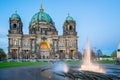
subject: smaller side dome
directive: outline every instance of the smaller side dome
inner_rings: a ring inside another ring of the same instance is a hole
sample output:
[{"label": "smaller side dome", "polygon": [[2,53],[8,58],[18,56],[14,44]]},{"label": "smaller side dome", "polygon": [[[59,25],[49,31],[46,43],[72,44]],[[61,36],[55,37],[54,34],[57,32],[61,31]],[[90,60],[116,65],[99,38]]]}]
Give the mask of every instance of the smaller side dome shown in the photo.
[{"label": "smaller side dome", "polygon": [[66,21],[74,21],[74,20],[70,15],[69,17],[69,13],[67,17],[66,16]]},{"label": "smaller side dome", "polygon": [[16,12],[12,14],[10,18],[13,19],[20,19],[20,17],[17,13],[17,11],[14,11]]}]

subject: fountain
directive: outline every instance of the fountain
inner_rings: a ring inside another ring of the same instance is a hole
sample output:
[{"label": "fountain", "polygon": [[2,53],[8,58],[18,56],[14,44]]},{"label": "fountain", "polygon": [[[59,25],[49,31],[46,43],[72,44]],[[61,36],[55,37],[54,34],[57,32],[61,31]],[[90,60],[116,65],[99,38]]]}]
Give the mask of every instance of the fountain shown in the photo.
[{"label": "fountain", "polygon": [[90,43],[88,39],[86,45],[84,52],[84,55],[83,62],[79,70],[91,71],[96,72],[105,73],[105,69],[104,69],[100,66],[96,64],[93,64],[91,60],[91,54]]},{"label": "fountain", "polygon": [[[61,62],[60,61],[51,66],[51,68],[48,68],[44,69],[46,68],[41,69],[41,72],[47,71],[46,72],[47,75],[49,71],[48,79],[45,79],[47,80],[51,79],[49,80],[120,80],[120,76],[115,75],[114,76],[112,72],[112,74],[108,74],[108,73],[102,66],[92,63],[91,58],[91,56],[90,43],[88,39],[86,45],[84,52],[84,57],[83,62],[81,66],[81,67],[74,66],[74,68],[70,67],[72,66],[67,66],[65,63]],[[111,71],[113,68],[112,66]]]},{"label": "fountain", "polygon": [[[68,66],[64,63],[63,62],[59,62],[55,64],[54,63],[53,67],[52,67],[54,72],[62,72],[67,73],[69,70]],[[57,65],[57,66],[56,67],[56,65]]]}]

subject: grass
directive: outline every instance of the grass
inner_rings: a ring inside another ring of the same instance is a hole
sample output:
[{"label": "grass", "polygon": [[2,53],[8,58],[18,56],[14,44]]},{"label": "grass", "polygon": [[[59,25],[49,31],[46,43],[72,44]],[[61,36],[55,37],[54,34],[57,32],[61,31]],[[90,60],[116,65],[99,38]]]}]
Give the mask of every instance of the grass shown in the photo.
[{"label": "grass", "polygon": [[0,62],[0,68],[15,67],[22,66],[26,66],[39,65],[44,65],[48,63],[46,62]]},{"label": "grass", "polygon": [[72,65],[77,64],[81,64],[81,61],[77,61],[79,60],[75,61],[65,61],[66,64],[74,64]]},{"label": "grass", "polygon": [[102,64],[115,64],[115,61],[113,60],[100,60],[102,61],[97,61],[97,63]]},{"label": "grass", "polygon": [[[111,60],[104,60],[95,62],[93,63],[104,64],[115,64],[115,61]],[[83,62],[81,61],[77,61],[79,60],[75,61],[65,61],[65,63],[70,64],[81,64]]]},{"label": "grass", "polygon": [[[49,63],[47,62],[0,62],[0,68],[14,67],[24,66],[28,66],[39,65],[44,65]],[[97,63],[102,64],[115,64],[115,61],[111,60],[103,60],[101,61],[97,61]],[[83,62],[78,60],[76,61],[65,61],[66,64],[72,64],[70,65],[80,64]]]}]

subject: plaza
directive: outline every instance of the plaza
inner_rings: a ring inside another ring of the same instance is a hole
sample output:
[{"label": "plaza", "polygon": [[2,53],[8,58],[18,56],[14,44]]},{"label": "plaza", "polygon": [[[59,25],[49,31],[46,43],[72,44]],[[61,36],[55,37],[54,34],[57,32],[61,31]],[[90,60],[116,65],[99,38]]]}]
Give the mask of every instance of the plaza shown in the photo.
[{"label": "plaza", "polygon": [[[54,64],[50,64],[52,63],[45,65],[30,66],[26,67],[16,67],[8,68],[0,69],[0,80],[11,80],[9,79],[16,80],[63,80],[66,78],[55,74],[53,74],[55,73],[51,71],[53,67]],[[110,75],[108,76],[112,75],[111,76],[113,75],[119,77],[120,77],[120,67],[116,65],[115,65],[114,65],[105,64],[101,66],[104,66],[104,69],[105,67],[107,72],[105,73]],[[74,65],[69,65],[69,67],[73,69],[77,69],[79,66],[77,63],[76,65],[72,66]],[[44,69],[42,70],[46,69],[50,69],[42,72],[41,70]],[[85,80],[89,80],[91,78],[87,78],[87,76]],[[118,78],[114,80],[119,80]],[[74,80],[72,79],[67,79],[70,80]],[[107,80],[111,80],[109,79],[104,79]],[[102,79],[104,80],[103,77]],[[56,66],[56,63],[55,64]]]}]

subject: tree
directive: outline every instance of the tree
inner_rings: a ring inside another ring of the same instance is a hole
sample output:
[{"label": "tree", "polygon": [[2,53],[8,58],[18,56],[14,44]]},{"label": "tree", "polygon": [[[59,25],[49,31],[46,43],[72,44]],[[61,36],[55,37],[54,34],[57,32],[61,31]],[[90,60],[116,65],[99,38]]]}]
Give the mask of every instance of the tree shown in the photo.
[{"label": "tree", "polygon": [[111,57],[117,57],[117,51],[116,50],[112,52]]},{"label": "tree", "polygon": [[111,58],[111,56],[107,55],[103,55],[99,57],[103,58]]},{"label": "tree", "polygon": [[3,50],[4,49],[0,48],[0,60],[5,60],[7,56]]}]

